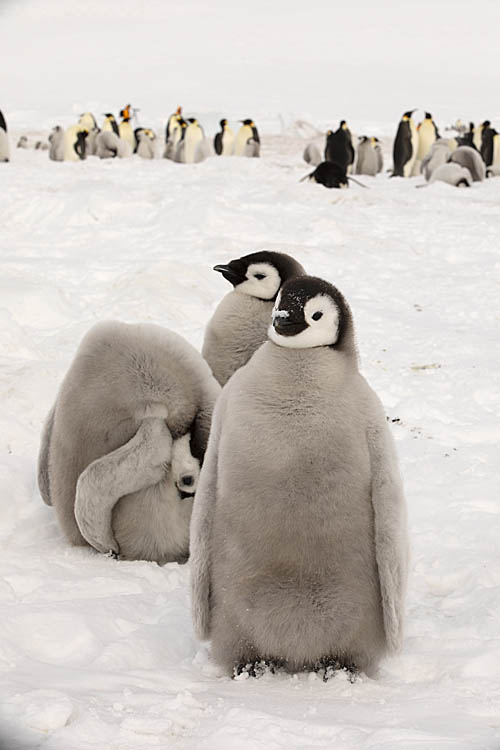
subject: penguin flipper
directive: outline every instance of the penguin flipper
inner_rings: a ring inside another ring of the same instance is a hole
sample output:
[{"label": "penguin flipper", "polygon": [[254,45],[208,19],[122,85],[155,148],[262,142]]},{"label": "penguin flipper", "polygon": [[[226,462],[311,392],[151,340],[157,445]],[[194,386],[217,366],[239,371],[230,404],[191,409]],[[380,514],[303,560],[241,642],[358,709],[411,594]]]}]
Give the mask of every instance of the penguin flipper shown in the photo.
[{"label": "penguin flipper", "polygon": [[52,502],[50,496],[49,471],[49,459],[50,445],[56,405],[54,404],[48,415],[44,424],[42,432],[40,449],[38,457],[37,476],[38,485],[41,496],[43,500],[47,505],[51,506]]},{"label": "penguin flipper", "polygon": [[121,497],[157,483],[164,477],[171,459],[172,437],[164,419],[157,417],[151,417],[143,420],[136,433],[126,444],[94,461],[82,472],[77,482],[74,512],[81,533],[88,543],[100,552],[119,554],[119,548],[113,534],[112,525],[112,516],[113,508]]},{"label": "penguin flipper", "polygon": [[191,599],[192,603],[192,616],[195,633],[200,640],[206,640],[210,637],[211,627],[211,558],[210,554],[211,530],[211,525],[216,502],[218,457],[223,411],[224,394],[220,395],[214,411],[212,427],[200,477],[191,519],[190,534]]},{"label": "penguin flipper", "polygon": [[372,470],[371,498],[374,512],[376,557],[382,601],[384,626],[388,650],[393,653],[400,648],[403,636],[404,605],[408,567],[408,542],[406,520],[406,507],[394,443],[385,421],[372,426],[366,431]]}]

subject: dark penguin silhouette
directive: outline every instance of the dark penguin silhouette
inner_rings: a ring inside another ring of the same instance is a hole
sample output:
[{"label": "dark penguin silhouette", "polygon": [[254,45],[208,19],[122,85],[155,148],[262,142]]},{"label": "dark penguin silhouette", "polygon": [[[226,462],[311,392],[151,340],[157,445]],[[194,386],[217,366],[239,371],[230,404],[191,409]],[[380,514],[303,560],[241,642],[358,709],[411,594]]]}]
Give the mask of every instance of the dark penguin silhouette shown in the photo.
[{"label": "dark penguin silhouette", "polygon": [[488,120],[483,123],[481,146],[480,152],[484,162],[487,167],[492,166],[494,159],[494,154],[495,138],[498,134],[496,130],[491,127],[491,123]]},{"label": "dark penguin silhouette", "polygon": [[354,162],[354,147],[353,149],[351,134],[348,128],[345,120],[342,120],[338,129],[334,132],[330,130],[327,133],[327,137],[325,149],[325,162],[333,162],[344,168],[347,173],[348,167]]},{"label": "dark penguin silhouette", "polygon": [[10,156],[9,140],[7,133],[7,125],[5,119],[1,110],[0,111],[0,162],[9,162]]},{"label": "dark penguin silhouette", "polygon": [[393,161],[394,165],[392,177],[396,176],[407,177],[411,175],[413,164],[416,158],[418,143],[418,133],[412,119],[413,110],[404,113],[399,123],[393,148]]},{"label": "dark penguin silhouette", "polygon": [[313,172],[305,176],[301,181],[307,180],[323,185],[328,188],[345,188],[349,186],[349,181],[344,167],[336,163],[329,161],[325,161],[320,163]]},{"label": "dark penguin silhouette", "polygon": [[88,136],[88,130],[80,130],[76,135],[76,140],[73,147],[80,160],[86,159],[86,140]]}]

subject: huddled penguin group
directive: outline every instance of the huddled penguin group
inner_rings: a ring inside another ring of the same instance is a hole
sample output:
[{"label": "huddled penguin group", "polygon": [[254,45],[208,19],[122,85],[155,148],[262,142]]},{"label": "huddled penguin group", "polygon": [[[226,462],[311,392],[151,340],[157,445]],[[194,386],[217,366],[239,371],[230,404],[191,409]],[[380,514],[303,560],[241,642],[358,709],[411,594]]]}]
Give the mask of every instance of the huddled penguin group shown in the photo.
[{"label": "huddled penguin group", "polygon": [[152,324],[131,325],[114,321],[96,324],[85,336],[62,383],[43,430],[38,465],[38,484],[43,501],[53,506],[62,530],[71,544],[86,544],[117,559],[185,562],[190,556],[193,625],[199,638],[211,640],[212,657],[228,675],[258,675],[266,665],[288,671],[315,670],[326,680],[338,669],[375,675],[380,659],[401,645],[408,557],[405,503],[395,450],[381,404],[359,371],[352,313],[340,291],[323,279],[307,276],[301,264],[287,254],[261,251],[213,267],[234,287],[220,303],[207,327],[201,355],[178,334]]}]

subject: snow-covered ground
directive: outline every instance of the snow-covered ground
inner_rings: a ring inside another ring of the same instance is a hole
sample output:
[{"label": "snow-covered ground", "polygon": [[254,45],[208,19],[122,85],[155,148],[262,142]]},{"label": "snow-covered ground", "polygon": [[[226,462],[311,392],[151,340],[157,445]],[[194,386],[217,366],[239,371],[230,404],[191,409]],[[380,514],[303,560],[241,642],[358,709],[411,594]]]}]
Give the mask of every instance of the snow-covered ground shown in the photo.
[{"label": "snow-covered ground", "polygon": [[[11,162],[0,168],[0,750],[144,750],[155,747],[189,750],[283,750],[319,748],[342,750],[498,750],[500,746],[500,522],[498,445],[500,437],[500,287],[500,178],[459,190],[441,183],[416,191],[420,179],[361,178],[369,189],[330,190],[298,180],[309,170],[301,159],[304,142],[292,122],[306,117],[322,128],[346,117],[357,134],[392,136],[401,112],[416,105],[431,110],[442,128],[457,117],[495,120],[498,6],[494,0],[475,3],[421,0],[412,10],[396,0],[302,3],[256,0],[247,6],[223,0],[151,0],[147,5],[130,0],[19,0],[1,3],[0,41],[4,61],[1,106],[12,132],[12,147],[20,133],[46,138],[53,124],[70,125],[83,110],[116,111],[129,101],[140,108],[141,123],[159,128],[178,104],[197,114],[211,136],[219,117],[254,117],[262,134],[262,159],[212,158],[196,166],[140,159],[54,163],[45,152],[13,150]],[[326,684],[313,675],[266,675],[260,680],[228,680],[211,664],[207,648],[193,639],[188,598],[189,566],[114,561],[87,549],[69,548],[36,487],[35,468],[41,425],[82,336],[97,320],[152,321],[174,329],[200,348],[206,321],[229,286],[211,266],[259,249],[283,250],[295,256],[308,270],[337,284],[352,306],[365,376],[383,400],[399,450],[409,506],[413,561],[403,653],[383,663],[379,679],[350,682],[341,675]]]},{"label": "snow-covered ground", "polygon": [[[263,137],[262,159],[213,158],[194,166],[138,159],[55,164],[42,152],[17,150],[14,161],[2,168],[2,258],[0,282],[1,357],[0,468],[3,483],[0,513],[2,611],[0,653],[2,712],[0,723],[5,748],[142,750],[151,747],[206,748],[368,748],[372,750],[451,748],[491,750],[500,747],[500,597],[498,455],[500,397],[498,336],[499,222],[500,179],[459,190],[441,183],[416,191],[417,179],[363,178],[369,189],[330,190],[298,180],[307,170],[301,160],[302,140],[293,136]],[[259,248],[289,251],[310,271],[336,283],[353,306],[364,373],[384,402],[399,449],[409,505],[413,558],[406,639],[401,655],[384,663],[378,682],[364,678],[351,685],[342,675],[325,685],[317,677],[280,675],[234,682],[220,675],[191,631],[187,566],[114,561],[86,549],[70,549],[57,527],[52,509],[43,505],[35,483],[35,462],[42,422],[83,333],[97,320],[153,321],[172,328],[200,347],[205,323],[228,286],[210,267]]]}]

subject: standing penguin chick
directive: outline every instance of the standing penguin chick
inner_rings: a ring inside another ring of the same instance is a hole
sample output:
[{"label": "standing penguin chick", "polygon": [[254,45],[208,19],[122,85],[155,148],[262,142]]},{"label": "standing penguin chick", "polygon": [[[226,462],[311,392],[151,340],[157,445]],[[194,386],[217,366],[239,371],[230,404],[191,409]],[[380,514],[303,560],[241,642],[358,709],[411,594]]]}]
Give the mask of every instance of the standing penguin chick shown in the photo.
[{"label": "standing penguin chick", "polygon": [[247,363],[253,354],[266,340],[270,317],[275,298],[282,284],[288,279],[305,273],[303,267],[292,257],[283,253],[260,251],[231,261],[226,265],[216,265],[214,269],[223,275],[234,287],[220,302],[206,328],[202,351],[202,355],[210,366],[219,384],[224,385],[234,372]]},{"label": "standing penguin chick", "polygon": [[130,325],[117,322],[105,322],[94,326],[85,336],[65,377],[44,428],[39,456],[38,474],[40,491],[45,502],[54,507],[62,530],[70,542],[77,545],[88,543],[100,551],[162,562],[186,557],[190,510],[175,489],[192,494],[197,480],[196,459],[201,462],[207,445],[213,406],[220,389],[205,361],[189,343],[173,332],[151,324]]},{"label": "standing penguin chick", "polygon": [[317,145],[313,142],[307,145],[304,150],[303,154],[303,158],[305,162],[314,166],[318,166],[322,161],[321,153]]},{"label": "standing penguin chick", "polygon": [[383,157],[381,148],[378,139],[374,137],[369,138],[363,135],[359,140],[357,152],[356,167],[355,172],[357,174],[374,176],[383,169]]},{"label": "standing penguin chick", "polygon": [[225,386],[215,408],[211,435],[201,474],[191,524],[192,611],[197,637],[211,640],[213,659],[230,674],[263,659],[278,662],[291,672],[330,666],[354,667],[373,675],[381,657],[401,645],[407,569],[406,509],[394,446],[380,401],[359,372],[351,311],[339,291],[323,280],[305,276],[285,282],[276,300],[268,340]]},{"label": "standing penguin chick", "polygon": [[64,161],[65,143],[65,136],[64,129],[60,126],[55,126],[48,138],[50,144],[49,151],[49,159],[57,161]]},{"label": "standing penguin chick", "polygon": [[7,125],[3,114],[0,109],[0,162],[9,162],[10,158],[10,147],[8,135],[7,130]]},{"label": "standing penguin chick", "polygon": [[227,119],[222,119],[220,122],[221,131],[217,133],[214,138],[214,148],[216,154],[225,156],[233,154],[234,146],[234,133],[228,125]]},{"label": "standing penguin chick", "polygon": [[411,116],[415,110],[411,110],[404,113],[399,124],[393,147],[393,160],[394,166],[392,176],[410,177],[417,154],[418,148],[418,132]]},{"label": "standing penguin chick", "polygon": [[327,132],[327,136],[325,148],[325,161],[336,163],[346,171],[354,163],[355,154],[350,131],[345,120],[341,120],[338,130],[334,132],[330,130]]},{"label": "standing penguin chick", "polygon": [[236,156],[259,157],[260,155],[260,139],[258,131],[252,119],[248,118],[240,121],[242,124],[237,133],[234,146],[234,153]]},{"label": "standing penguin chick", "polygon": [[424,120],[417,126],[418,134],[418,142],[417,155],[412,168],[412,177],[421,174],[421,167],[422,161],[428,154],[433,144],[439,137],[438,129],[433,120],[431,113],[427,112],[426,111]]},{"label": "standing penguin chick", "polygon": [[137,128],[134,132],[136,143],[135,153],[136,153],[141,157],[147,159],[155,159],[155,146],[156,136],[153,130],[146,128]]}]

